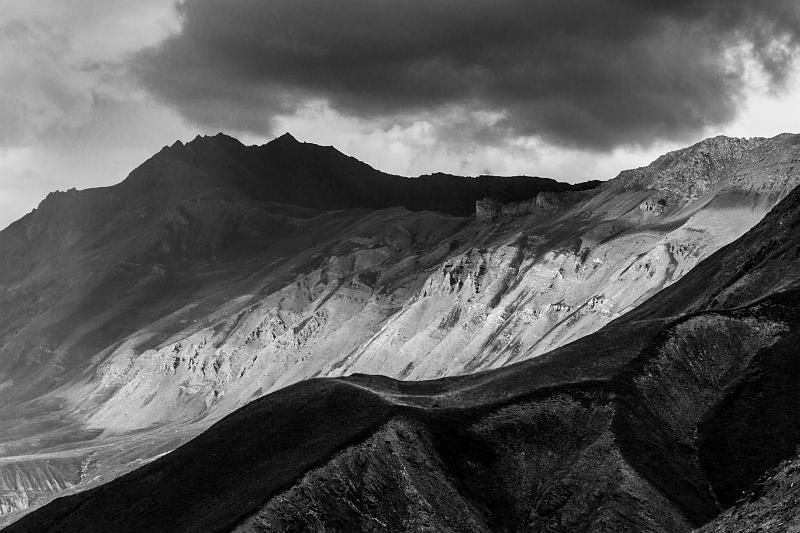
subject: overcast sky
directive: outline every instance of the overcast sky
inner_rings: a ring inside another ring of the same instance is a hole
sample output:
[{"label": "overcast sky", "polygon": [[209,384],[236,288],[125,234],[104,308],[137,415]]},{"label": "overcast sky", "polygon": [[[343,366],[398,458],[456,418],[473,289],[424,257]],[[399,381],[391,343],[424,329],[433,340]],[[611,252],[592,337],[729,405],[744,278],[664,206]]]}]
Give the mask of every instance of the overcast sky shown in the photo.
[{"label": "overcast sky", "polygon": [[0,0],[0,228],[29,211],[51,190],[113,184],[164,145],[223,130],[247,143],[262,143],[288,130],[301,140],[332,145],[380,169],[406,175],[443,171],[471,175],[483,173],[541,175],[570,181],[611,178],[622,169],[644,165],[662,153],[712,135],[767,136],[800,129],[800,75],[796,58],[800,39],[800,3],[795,0],[680,0],[653,2],[621,0],[186,0]]}]

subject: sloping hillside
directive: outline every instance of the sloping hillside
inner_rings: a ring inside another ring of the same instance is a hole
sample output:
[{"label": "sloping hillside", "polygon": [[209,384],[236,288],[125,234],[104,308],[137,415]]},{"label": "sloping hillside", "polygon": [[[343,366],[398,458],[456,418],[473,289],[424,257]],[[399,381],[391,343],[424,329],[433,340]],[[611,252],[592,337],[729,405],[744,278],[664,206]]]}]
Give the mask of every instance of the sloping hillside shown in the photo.
[{"label": "sloping hillside", "polygon": [[108,484],[54,502],[14,523],[7,531],[110,531],[172,530],[269,531],[320,529],[339,531],[361,529],[412,531],[424,526],[439,530],[514,531],[580,530],[685,531],[710,521],[775,467],[782,469],[754,498],[775,498],[775,484],[781,482],[800,441],[797,344],[800,339],[800,190],[795,190],[753,229],[637,309],[591,335],[535,359],[492,371],[426,382],[405,382],[365,375],[305,381],[262,398],[233,413],[178,450]]},{"label": "sloping hillside", "polygon": [[[114,188],[52,194],[36,211],[0,233],[0,399],[6,407],[0,415],[0,456],[6,475],[0,477],[0,513],[19,511],[58,494],[100,484],[179,445],[224,416],[260,396],[305,379],[359,373],[382,374],[401,379],[428,379],[501,367],[542,354],[600,329],[680,279],[702,260],[749,229],[800,180],[800,137],[786,134],[772,139],[708,139],[585,192],[552,181],[424,177],[411,180],[384,175],[338,152],[284,137],[262,147],[245,147],[227,136],[205,138],[164,149]],[[424,188],[408,198],[452,198],[464,205],[485,194],[497,200],[479,201],[476,217],[396,208],[372,209],[376,191],[386,189],[385,202],[401,201],[397,187],[411,181]],[[375,187],[337,196],[314,185],[329,178],[343,187]],[[292,196],[306,189],[306,200]]]}]

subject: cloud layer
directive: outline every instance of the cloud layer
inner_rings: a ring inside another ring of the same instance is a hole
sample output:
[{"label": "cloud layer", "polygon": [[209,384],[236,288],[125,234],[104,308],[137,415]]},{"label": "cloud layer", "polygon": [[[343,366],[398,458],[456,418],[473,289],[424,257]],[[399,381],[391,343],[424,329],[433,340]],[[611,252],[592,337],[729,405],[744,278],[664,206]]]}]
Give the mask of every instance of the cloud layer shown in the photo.
[{"label": "cloud layer", "polygon": [[395,124],[424,117],[450,125],[452,116],[463,117],[457,127],[441,127],[442,138],[469,137],[484,143],[530,136],[565,146],[604,150],[623,145],[647,145],[655,141],[681,139],[734,118],[748,80],[756,73],[772,87],[780,87],[800,39],[800,7],[796,0],[728,0],[648,2],[637,0],[358,0],[186,0],[179,5],[182,31],[136,57],[133,68],[147,89],[199,126],[268,133],[276,116],[294,113],[313,102],[324,102],[343,116]]},{"label": "cloud layer", "polygon": [[0,81],[0,95],[0,147],[23,145],[50,128],[55,127],[69,116],[84,115],[91,104],[91,96],[80,89],[82,73],[70,70],[64,60],[69,41],[65,36],[54,32],[44,25],[19,21],[0,24]]},{"label": "cloud layer", "polygon": [[179,28],[171,0],[69,0],[0,0],[0,182],[0,229],[36,206],[49,191],[61,188],[97,186],[116,182],[163,145],[194,134],[174,112],[155,102],[128,74],[126,60],[131,53],[156,43]]}]

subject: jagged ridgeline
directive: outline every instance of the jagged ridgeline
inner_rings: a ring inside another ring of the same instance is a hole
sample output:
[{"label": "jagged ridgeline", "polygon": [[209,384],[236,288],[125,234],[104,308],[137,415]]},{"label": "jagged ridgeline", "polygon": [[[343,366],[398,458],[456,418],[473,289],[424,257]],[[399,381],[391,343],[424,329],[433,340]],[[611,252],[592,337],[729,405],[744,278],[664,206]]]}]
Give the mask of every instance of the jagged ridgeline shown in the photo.
[{"label": "jagged ridgeline", "polygon": [[[96,486],[179,446],[240,406],[305,379],[362,373],[379,374],[409,381],[462,375],[529,360],[582,338],[638,308],[656,293],[671,286],[713,253],[744,234],[800,182],[800,138],[789,134],[769,139],[712,138],[664,157],[603,184],[570,185],[540,178],[462,178],[437,174],[410,179],[384,174],[329,147],[300,143],[287,135],[260,147],[249,147],[221,134],[165,148],[114,187],[51,194],[35,211],[0,232],[0,468],[0,510],[8,519],[59,494]],[[385,431],[413,438],[422,451],[442,443],[417,419],[396,422]],[[364,438],[388,420],[381,414],[331,440],[331,455]],[[698,523],[711,515],[710,506],[689,511],[677,503],[675,524]],[[328,455],[322,453],[281,476],[282,491]],[[325,386],[368,398],[387,397],[368,380],[367,389],[353,392],[353,380]],[[743,351],[781,335],[782,326],[763,324],[765,339],[743,340]],[[680,298],[660,303],[672,316],[684,312]],[[593,381],[592,366],[574,365],[582,380]],[[379,402],[379,411],[397,409],[395,399]],[[611,419],[615,408],[604,403],[597,408]],[[493,519],[469,510],[478,525]],[[668,501],[674,496],[655,487]]]}]

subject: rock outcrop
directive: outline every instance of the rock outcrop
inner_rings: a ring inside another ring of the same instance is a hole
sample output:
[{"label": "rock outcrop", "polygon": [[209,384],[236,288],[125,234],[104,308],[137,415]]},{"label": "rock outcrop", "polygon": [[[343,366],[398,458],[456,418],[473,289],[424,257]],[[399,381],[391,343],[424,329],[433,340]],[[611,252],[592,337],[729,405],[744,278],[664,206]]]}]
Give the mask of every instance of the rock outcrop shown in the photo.
[{"label": "rock outcrop", "polygon": [[493,220],[499,217],[520,217],[530,215],[540,215],[544,217],[551,217],[564,208],[586,198],[589,193],[572,191],[559,192],[561,193],[542,192],[536,195],[533,199],[517,202],[503,203],[491,198],[485,198],[476,202],[475,212],[478,220]]}]

